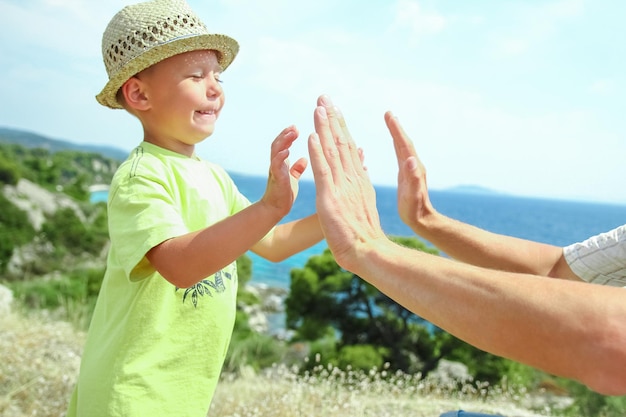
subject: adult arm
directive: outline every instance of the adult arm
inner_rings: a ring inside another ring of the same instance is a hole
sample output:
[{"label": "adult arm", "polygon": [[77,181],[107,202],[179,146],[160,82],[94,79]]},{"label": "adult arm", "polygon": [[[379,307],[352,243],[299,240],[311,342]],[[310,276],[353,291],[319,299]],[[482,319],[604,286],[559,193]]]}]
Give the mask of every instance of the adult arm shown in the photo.
[{"label": "adult arm", "polygon": [[412,142],[397,119],[391,112],[386,112],[385,121],[392,136],[398,163],[398,208],[401,219],[417,234],[430,242],[443,252],[455,259],[474,265],[495,269],[576,280],[581,280],[572,271],[565,260],[561,247],[493,233],[448,217],[438,212],[431,203],[428,190],[426,170],[419,158]]},{"label": "adult arm", "polygon": [[539,276],[487,269],[405,248],[390,241],[381,230],[375,199],[375,193],[342,117],[326,97],[320,97],[314,116],[316,132],[309,137],[309,150],[317,191],[317,211],[327,242],[339,265],[364,279],[414,313],[480,349],[537,367],[553,374],[575,379],[604,394],[626,394],[626,327],[626,292],[622,289],[562,280],[548,280]]}]

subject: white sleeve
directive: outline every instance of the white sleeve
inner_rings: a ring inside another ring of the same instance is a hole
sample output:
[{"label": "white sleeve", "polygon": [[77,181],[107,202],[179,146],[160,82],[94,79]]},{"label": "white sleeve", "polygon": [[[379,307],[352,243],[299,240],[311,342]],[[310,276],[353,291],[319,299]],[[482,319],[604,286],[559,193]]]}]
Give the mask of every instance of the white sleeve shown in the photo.
[{"label": "white sleeve", "polygon": [[609,231],[592,237],[584,241],[570,245],[564,248],[564,256],[570,267],[575,274],[587,282],[620,287],[626,287],[626,224]]}]

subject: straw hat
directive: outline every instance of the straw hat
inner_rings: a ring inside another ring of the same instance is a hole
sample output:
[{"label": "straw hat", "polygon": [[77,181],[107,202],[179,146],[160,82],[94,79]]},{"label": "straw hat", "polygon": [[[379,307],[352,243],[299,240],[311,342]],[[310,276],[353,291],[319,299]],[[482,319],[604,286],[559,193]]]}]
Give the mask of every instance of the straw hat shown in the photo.
[{"label": "straw hat", "polygon": [[115,98],[119,89],[127,80],[141,71],[165,59],[181,53],[197,50],[218,50],[218,61],[224,70],[231,64],[239,49],[238,43],[227,35],[209,33],[205,25],[184,0],[152,0],[141,3],[126,6],[112,18],[103,35],[102,42],[102,54],[109,81],[96,98],[99,103],[110,108],[122,108]]}]

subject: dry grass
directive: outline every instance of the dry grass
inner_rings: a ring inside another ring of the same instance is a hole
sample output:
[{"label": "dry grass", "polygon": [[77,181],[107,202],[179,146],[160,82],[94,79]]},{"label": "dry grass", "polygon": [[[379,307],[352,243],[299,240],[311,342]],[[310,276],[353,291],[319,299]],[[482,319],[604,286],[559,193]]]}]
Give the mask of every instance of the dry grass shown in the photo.
[{"label": "dry grass", "polygon": [[499,414],[511,417],[534,417],[550,415],[531,411],[520,405],[527,400],[526,396],[515,391],[505,392],[501,389],[477,389],[468,385],[461,389],[444,387],[405,374],[387,375],[384,370],[366,374],[330,368],[318,367],[307,376],[298,376],[296,371],[280,365],[259,375],[245,371],[237,377],[225,377],[218,386],[209,415],[224,417],[285,417],[289,416],[308,417],[318,416],[333,417],[405,417],[435,417],[446,411],[462,409],[467,411]]},{"label": "dry grass", "polygon": [[[308,416],[343,417],[388,416],[435,417],[446,411],[461,409],[474,412],[497,413],[510,417],[535,417],[549,415],[532,412],[522,406],[526,400],[526,395],[515,390],[476,388],[467,385],[461,390],[444,387],[409,375],[389,375],[383,370],[366,374],[318,366],[309,375],[299,376],[295,370],[281,365],[258,374],[244,370],[237,376],[226,375],[219,385],[209,415],[216,417],[303,417]],[[79,368],[84,332],[77,331],[69,324],[42,313],[31,314],[27,317],[16,312],[0,316],[0,417],[36,416],[43,417],[60,417],[64,415]]]},{"label": "dry grass", "polygon": [[41,312],[28,317],[16,313],[0,316],[0,416],[7,417],[40,416],[50,417],[64,415],[72,388],[77,376],[84,337],[83,333],[75,331],[70,324],[54,320]]}]

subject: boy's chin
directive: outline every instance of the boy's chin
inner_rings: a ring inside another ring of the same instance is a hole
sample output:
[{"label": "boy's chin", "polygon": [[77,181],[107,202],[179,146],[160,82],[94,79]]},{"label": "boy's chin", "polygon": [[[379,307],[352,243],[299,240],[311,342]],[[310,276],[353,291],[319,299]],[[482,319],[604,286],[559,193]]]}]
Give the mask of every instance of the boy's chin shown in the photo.
[{"label": "boy's chin", "polygon": [[214,125],[210,126],[206,126],[198,127],[195,131],[193,136],[194,138],[193,140],[198,143],[201,142],[206,139],[213,134],[215,130]]}]

